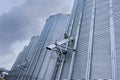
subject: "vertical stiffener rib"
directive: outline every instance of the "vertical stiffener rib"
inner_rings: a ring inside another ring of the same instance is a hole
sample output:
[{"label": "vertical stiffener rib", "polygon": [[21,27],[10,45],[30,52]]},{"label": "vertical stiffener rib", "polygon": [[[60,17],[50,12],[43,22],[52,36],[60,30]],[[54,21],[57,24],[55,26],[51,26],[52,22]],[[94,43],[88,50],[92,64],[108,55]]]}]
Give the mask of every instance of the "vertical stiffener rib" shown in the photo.
[{"label": "vertical stiffener rib", "polygon": [[111,64],[112,68],[111,66],[112,70],[112,80],[118,80],[117,66],[116,58],[116,54],[115,41],[115,36],[114,27],[114,23],[113,10],[113,4],[112,0],[109,0],[109,11],[110,25],[110,34],[111,48]]},{"label": "vertical stiffener rib", "polygon": [[93,0],[92,14],[90,28],[90,32],[89,39],[88,52],[87,62],[86,75],[86,80],[90,80],[91,76],[91,71],[92,57],[93,43],[94,30],[95,18],[96,2],[96,0]]}]

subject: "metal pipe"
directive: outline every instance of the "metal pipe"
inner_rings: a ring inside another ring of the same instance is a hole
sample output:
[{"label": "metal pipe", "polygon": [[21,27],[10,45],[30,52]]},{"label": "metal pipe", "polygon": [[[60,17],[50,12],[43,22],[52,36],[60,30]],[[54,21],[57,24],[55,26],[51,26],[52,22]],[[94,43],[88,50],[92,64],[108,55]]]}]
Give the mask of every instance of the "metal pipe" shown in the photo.
[{"label": "metal pipe", "polygon": [[[74,63],[75,55],[76,52],[74,51],[72,54],[71,65],[70,63],[70,68],[68,76],[68,80],[71,80],[71,78],[73,70]],[[81,21],[80,21],[79,26],[78,24],[76,35],[75,40],[74,49],[78,48],[77,47],[78,40],[80,28]],[[82,18],[82,13],[80,16],[80,20]]]},{"label": "metal pipe", "polygon": [[62,72],[65,59],[65,55],[62,60],[59,72],[58,77],[58,79],[56,80],[60,80],[61,78],[61,76]]},{"label": "metal pipe", "polygon": [[60,61],[62,59],[61,63],[60,64],[60,70],[59,71],[57,80],[60,80],[61,78],[61,76],[63,68],[65,57],[65,55],[64,55],[62,50],[60,46],[58,46],[60,53]]}]

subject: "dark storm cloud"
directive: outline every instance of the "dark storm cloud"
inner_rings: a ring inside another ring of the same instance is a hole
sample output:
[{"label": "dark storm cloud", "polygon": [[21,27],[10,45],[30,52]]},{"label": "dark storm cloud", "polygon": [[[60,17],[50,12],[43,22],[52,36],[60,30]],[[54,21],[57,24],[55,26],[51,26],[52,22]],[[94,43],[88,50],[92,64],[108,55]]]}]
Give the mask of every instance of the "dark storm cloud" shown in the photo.
[{"label": "dark storm cloud", "polygon": [[65,1],[61,0],[27,0],[22,6],[16,7],[15,7],[12,9],[7,13],[3,13],[0,17],[0,54],[3,55],[10,53],[12,53],[11,46],[12,43],[13,45],[16,41],[28,39],[29,38],[33,35],[39,34],[43,23],[43,19],[44,20],[48,17],[50,16],[48,15],[55,14],[61,12],[66,13],[64,12],[69,12],[70,14],[70,10],[72,5],[73,0],[63,0]]}]

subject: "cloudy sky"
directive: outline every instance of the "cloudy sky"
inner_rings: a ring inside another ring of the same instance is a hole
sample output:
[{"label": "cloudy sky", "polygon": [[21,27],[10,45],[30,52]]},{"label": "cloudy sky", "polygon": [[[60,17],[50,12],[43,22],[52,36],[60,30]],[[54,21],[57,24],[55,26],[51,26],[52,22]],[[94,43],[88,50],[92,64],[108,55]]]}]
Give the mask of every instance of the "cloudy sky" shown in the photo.
[{"label": "cloudy sky", "polygon": [[40,35],[40,33],[44,24],[45,24],[45,20],[51,15],[59,13],[71,13],[71,11],[73,3],[74,0],[0,0],[0,68],[3,68],[10,69],[16,58],[18,54],[23,48],[26,44],[27,45],[30,39],[33,35]]}]

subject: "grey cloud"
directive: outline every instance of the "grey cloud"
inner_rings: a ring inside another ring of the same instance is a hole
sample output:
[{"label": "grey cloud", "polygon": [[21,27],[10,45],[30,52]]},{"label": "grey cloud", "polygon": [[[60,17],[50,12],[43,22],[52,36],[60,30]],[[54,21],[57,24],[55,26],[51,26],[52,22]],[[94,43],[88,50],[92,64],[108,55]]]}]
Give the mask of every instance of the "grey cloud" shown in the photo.
[{"label": "grey cloud", "polygon": [[0,17],[0,55],[5,55],[11,53],[13,53],[10,47],[12,47],[10,46],[16,42],[16,41],[28,39],[33,35],[39,35],[44,20],[52,14],[60,13],[61,12],[66,13],[70,13],[70,11],[72,7],[73,0],[63,0],[65,1],[61,0],[27,0],[24,4],[18,7],[15,7],[8,12],[9,13],[3,13]]}]

